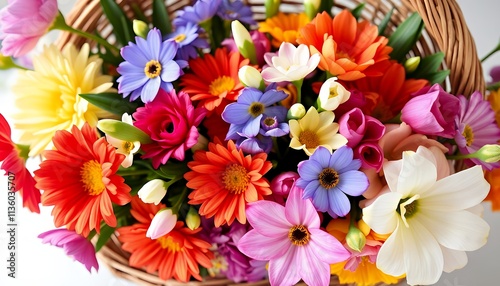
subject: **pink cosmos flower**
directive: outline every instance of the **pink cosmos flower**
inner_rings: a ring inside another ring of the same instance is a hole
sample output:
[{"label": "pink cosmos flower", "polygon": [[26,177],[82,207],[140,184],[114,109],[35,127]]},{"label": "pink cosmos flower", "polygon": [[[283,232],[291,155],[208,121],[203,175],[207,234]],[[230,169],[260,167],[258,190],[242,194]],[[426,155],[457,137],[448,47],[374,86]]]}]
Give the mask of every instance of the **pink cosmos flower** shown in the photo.
[{"label": "pink cosmos flower", "polygon": [[204,108],[194,108],[188,95],[181,91],[178,95],[173,89],[169,94],[161,88],[158,94],[153,101],[138,109],[133,115],[135,119],[134,125],[149,135],[154,143],[143,144],[142,148],[145,153],[142,158],[152,158],[153,167],[158,168],[160,164],[164,164],[172,157],[181,161],[185,159],[185,151],[197,143],[199,135],[197,128],[207,112]]},{"label": "pink cosmos flower", "polygon": [[98,271],[99,267],[96,257],[94,247],[91,242],[84,237],[85,236],[80,235],[73,231],[65,229],[54,229],[40,234],[38,237],[42,239],[42,243],[47,243],[51,245],[63,248],[66,254],[71,257],[75,260],[83,264],[87,269],[90,273],[92,267]]},{"label": "pink cosmos flower", "polygon": [[[5,175],[11,175],[14,177],[12,186],[8,186],[15,188],[11,191],[19,191],[23,200],[23,206],[27,208],[32,212],[40,213],[39,205],[41,200],[40,191],[35,186],[36,182],[30,172],[25,168],[25,158],[23,158],[21,153],[25,150],[20,150],[16,144],[11,139],[11,130],[9,125],[5,118],[0,113],[0,162],[3,162],[0,168],[5,171]],[[28,151],[26,149],[26,157]]]},{"label": "pink cosmos flower", "polygon": [[2,40],[2,46],[1,53],[7,56],[21,57],[31,51],[36,45],[41,37],[46,34],[58,14],[57,0],[9,0],[7,6],[0,11],[0,40]]},{"label": "pink cosmos flower", "polygon": [[295,187],[291,191],[285,206],[269,201],[260,201],[252,203],[247,206],[246,213],[249,222],[253,228],[240,239],[237,246],[245,255],[258,260],[269,260],[269,278],[271,285],[294,285],[302,279],[307,285],[329,285],[330,275],[330,264],[343,261],[350,257],[349,253],[336,238],[320,229],[320,219],[311,201],[302,199],[302,189]]},{"label": "pink cosmos flower", "polygon": [[460,106],[458,98],[444,91],[440,85],[436,84],[431,87],[425,87],[418,91],[411,100],[406,103],[401,112],[401,120],[411,126],[414,132],[429,135],[433,135],[448,138],[453,138],[456,132],[454,120],[458,113]]},{"label": "pink cosmos flower", "polygon": [[370,116],[364,114],[360,108],[354,108],[342,116],[339,120],[339,133],[343,135],[347,138],[348,142],[346,145],[352,148],[356,147],[361,141],[378,141],[383,135],[385,131],[385,126],[381,122],[374,118]]}]

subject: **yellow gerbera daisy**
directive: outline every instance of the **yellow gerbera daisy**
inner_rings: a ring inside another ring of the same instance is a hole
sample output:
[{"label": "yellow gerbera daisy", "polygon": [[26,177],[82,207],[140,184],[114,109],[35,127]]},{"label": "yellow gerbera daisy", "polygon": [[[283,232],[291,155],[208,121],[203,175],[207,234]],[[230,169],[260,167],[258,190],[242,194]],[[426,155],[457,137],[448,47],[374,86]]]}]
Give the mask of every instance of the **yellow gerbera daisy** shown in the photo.
[{"label": "yellow gerbera daisy", "polygon": [[333,122],[334,118],[334,113],[330,111],[324,111],[319,114],[315,107],[311,107],[303,118],[289,121],[290,131],[292,138],[290,143],[290,147],[297,150],[304,149],[305,153],[309,156],[313,154],[317,147],[322,146],[328,149],[330,152],[343,146],[347,143],[347,139],[342,135],[337,133],[339,129],[338,123]]},{"label": "yellow gerbera daisy", "polygon": [[79,51],[72,45],[66,45],[61,52],[55,45],[45,46],[41,54],[33,58],[34,71],[20,72],[17,82],[13,85],[13,91],[16,95],[15,104],[18,110],[14,117],[15,128],[19,130],[21,134],[20,142],[31,144],[30,156],[34,156],[46,149],[52,149],[52,138],[57,130],[70,130],[73,124],[80,128],[87,122],[94,127],[97,123],[98,117],[112,116],[110,114],[90,104],[77,94],[107,92],[111,90],[112,84],[112,77],[101,73],[102,60],[96,55],[89,57],[89,47],[86,43]]},{"label": "yellow gerbera daisy", "polygon": [[281,45],[282,42],[289,42],[295,45],[297,45],[296,39],[300,29],[310,22],[305,13],[295,14],[285,14],[280,12],[274,16],[268,19],[264,22],[259,22],[259,31],[263,33],[269,33],[272,37],[272,45],[277,48]]}]

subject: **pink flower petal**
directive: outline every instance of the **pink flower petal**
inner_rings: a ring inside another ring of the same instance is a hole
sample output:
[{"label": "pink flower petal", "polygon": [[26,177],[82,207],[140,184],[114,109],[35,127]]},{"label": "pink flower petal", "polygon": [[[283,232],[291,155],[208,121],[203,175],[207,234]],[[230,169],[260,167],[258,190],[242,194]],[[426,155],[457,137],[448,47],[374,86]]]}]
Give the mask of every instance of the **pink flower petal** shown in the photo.
[{"label": "pink flower petal", "polygon": [[315,254],[311,251],[310,247],[296,247],[296,255],[297,267],[300,276],[304,281],[308,285],[329,285],[330,277],[330,269],[329,264],[322,261],[318,260]]},{"label": "pink flower petal", "polygon": [[350,252],[333,236],[320,229],[309,229],[311,237],[308,247],[311,251],[313,251],[317,259],[328,264],[332,264],[340,262],[347,260],[350,256]]},{"label": "pink flower petal", "polygon": [[286,235],[282,237],[269,237],[262,235],[254,229],[244,235],[239,241],[237,245],[238,249],[244,254],[254,259],[259,260],[269,260],[277,258],[281,258],[291,247],[291,242]]},{"label": "pink flower petal", "polygon": [[300,281],[299,270],[297,269],[296,256],[296,247],[292,246],[288,250],[284,255],[269,262],[269,278],[271,285],[284,285],[282,286],[294,285]]},{"label": "pink flower petal", "polygon": [[291,224],[296,225],[304,225],[310,228],[319,228],[320,222],[317,212],[312,203],[309,199],[302,199],[303,190],[297,187],[293,187],[286,202],[285,210],[285,214],[287,219]]},{"label": "pink flower petal", "polygon": [[246,215],[249,222],[256,231],[267,237],[273,237],[273,238],[286,236],[291,228],[292,224],[286,220],[285,213],[285,208],[280,204],[270,201],[262,200],[254,203],[249,203],[246,209]]}]

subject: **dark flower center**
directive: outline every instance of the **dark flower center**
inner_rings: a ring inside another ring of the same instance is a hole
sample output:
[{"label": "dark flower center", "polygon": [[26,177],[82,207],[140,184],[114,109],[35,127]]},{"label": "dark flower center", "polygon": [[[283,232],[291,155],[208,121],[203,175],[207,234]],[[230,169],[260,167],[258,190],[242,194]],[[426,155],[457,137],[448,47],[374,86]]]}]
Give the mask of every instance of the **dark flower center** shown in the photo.
[{"label": "dark flower center", "polygon": [[330,168],[325,168],[320,172],[319,177],[319,181],[320,185],[324,187],[326,189],[330,189],[336,186],[339,182],[339,176],[337,172],[334,169]]},{"label": "dark flower center", "polygon": [[264,119],[264,125],[268,126],[269,127],[273,127],[275,125],[276,121],[273,117],[268,117]]},{"label": "dark flower center", "polygon": [[265,107],[262,103],[258,102],[253,102],[250,107],[249,109],[249,113],[254,117],[256,117],[260,115],[264,112]]},{"label": "dark flower center", "polygon": [[299,136],[299,142],[302,144],[306,145],[306,148],[311,149],[318,147],[320,144],[319,138],[315,132],[309,130],[305,130],[301,132]]},{"label": "dark flower center", "polygon": [[293,244],[297,246],[300,246],[305,245],[309,242],[310,238],[310,233],[305,225],[296,225],[291,228],[290,228],[289,232],[288,237]]}]

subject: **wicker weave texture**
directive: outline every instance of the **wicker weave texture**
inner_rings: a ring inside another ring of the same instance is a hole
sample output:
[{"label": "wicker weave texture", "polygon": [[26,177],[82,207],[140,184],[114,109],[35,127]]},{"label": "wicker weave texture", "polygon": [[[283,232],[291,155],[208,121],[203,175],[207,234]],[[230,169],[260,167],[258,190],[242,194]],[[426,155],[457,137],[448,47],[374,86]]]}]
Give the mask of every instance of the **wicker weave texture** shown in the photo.
[{"label": "wicker weave texture", "polygon": [[[485,86],[481,64],[478,57],[475,44],[459,6],[454,0],[336,0],[334,13],[344,8],[352,9],[361,3],[367,3],[361,17],[375,24],[379,24],[390,9],[395,8],[387,29],[392,31],[413,12],[418,12],[423,19],[425,28],[421,38],[412,52],[416,56],[425,56],[440,51],[445,52],[444,68],[450,69],[450,75],[445,84],[445,88],[453,94],[462,94],[468,96],[477,90],[484,94]],[[228,280],[217,279],[200,282],[181,283],[174,281],[163,281],[157,276],[129,266],[128,262],[129,254],[122,250],[118,239],[114,236],[98,253],[99,259],[117,276],[132,281],[140,285],[150,286],[163,285],[169,286],[188,285],[236,285]],[[73,9],[66,17],[66,22],[73,27],[86,31],[92,32],[96,31],[110,42],[114,42],[111,28],[100,7],[100,1],[94,0],[79,0]],[[133,17],[133,9],[139,9],[145,12],[146,17],[151,15],[152,0],[116,0],[129,17]],[[56,43],[61,47],[68,43],[80,46],[87,41],[75,35],[67,33],[63,33]],[[246,0],[245,2],[252,7],[256,20],[261,20],[265,18],[264,0]],[[302,10],[303,0],[282,0],[280,10],[290,12],[298,12]],[[165,0],[168,11],[172,16],[183,7],[190,4],[191,0]],[[268,285],[267,280],[257,283],[237,285]],[[337,279],[333,278],[330,285],[340,285]]]}]

